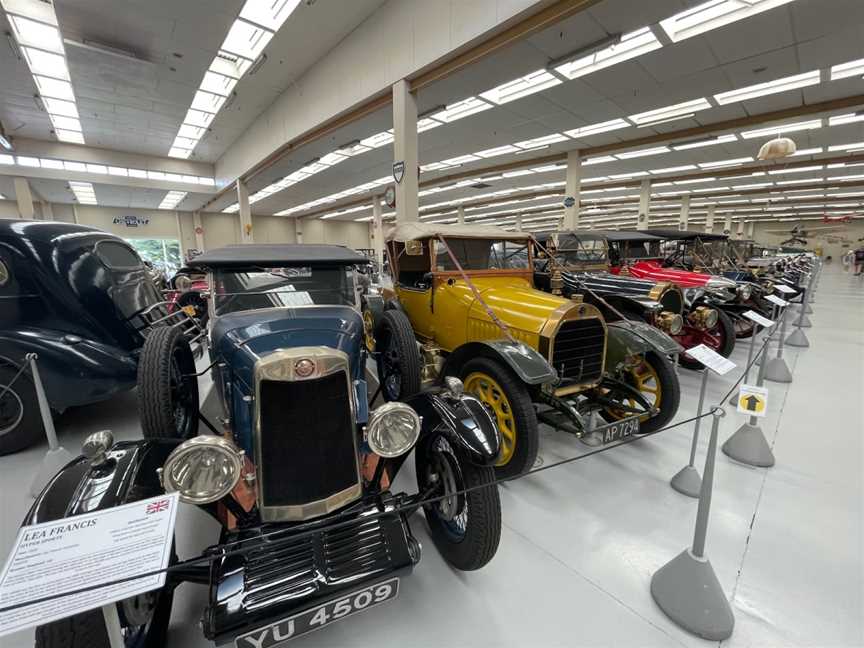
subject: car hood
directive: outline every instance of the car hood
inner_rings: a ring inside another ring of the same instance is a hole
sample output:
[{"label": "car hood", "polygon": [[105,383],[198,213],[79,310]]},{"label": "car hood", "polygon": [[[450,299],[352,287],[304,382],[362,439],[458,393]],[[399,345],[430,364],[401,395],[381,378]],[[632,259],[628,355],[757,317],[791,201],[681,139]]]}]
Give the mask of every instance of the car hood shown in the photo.
[{"label": "car hood", "polygon": [[362,371],[360,357],[363,334],[363,324],[360,314],[353,308],[346,306],[305,306],[301,307],[281,307],[239,312],[216,317],[211,333],[212,355],[227,363],[228,369],[248,384],[252,385],[252,371],[257,360],[279,350],[297,347],[322,346],[340,350],[347,354],[354,374]]},{"label": "car hood", "polygon": [[[639,261],[629,267],[630,274],[635,277],[675,283],[682,287],[702,287],[712,280],[716,284],[724,279],[709,274],[693,272],[674,268],[663,267],[655,261]],[[734,289],[735,282],[727,278],[729,288]]]}]

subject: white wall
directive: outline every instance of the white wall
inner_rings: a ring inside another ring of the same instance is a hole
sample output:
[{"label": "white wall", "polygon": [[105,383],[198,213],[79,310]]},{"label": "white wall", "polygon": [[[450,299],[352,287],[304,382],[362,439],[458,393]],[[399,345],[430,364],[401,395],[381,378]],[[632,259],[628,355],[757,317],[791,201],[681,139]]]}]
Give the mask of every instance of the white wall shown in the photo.
[{"label": "white wall", "polygon": [[[806,248],[811,251],[821,247],[823,257],[831,256],[837,261],[850,247],[854,249],[863,244],[857,240],[864,237],[864,220],[859,219],[843,225],[841,229],[818,236],[809,238]],[[761,222],[756,224],[754,238],[758,242],[770,245],[777,245],[791,237],[789,234],[778,234],[766,233],[764,230],[789,229],[796,224],[792,222],[772,223]],[[832,226],[833,225],[819,221],[801,221],[805,228],[810,227],[815,228]],[[828,239],[845,239],[851,241],[851,245],[843,245],[839,242],[833,243],[828,242]]]},{"label": "white wall", "polygon": [[16,201],[0,200],[0,218],[10,218],[15,219],[19,218],[19,214]]}]

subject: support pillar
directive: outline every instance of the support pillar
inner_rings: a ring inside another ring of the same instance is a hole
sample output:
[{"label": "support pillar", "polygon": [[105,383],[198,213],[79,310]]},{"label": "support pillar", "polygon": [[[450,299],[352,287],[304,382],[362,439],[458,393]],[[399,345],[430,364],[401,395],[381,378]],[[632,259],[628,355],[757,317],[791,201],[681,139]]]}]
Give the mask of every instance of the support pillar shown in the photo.
[{"label": "support pillar", "polygon": [[643,179],[641,183],[638,218],[637,223],[637,230],[644,230],[648,229],[649,225],[650,195],[651,183],[649,179]]},{"label": "support pillar", "polygon": [[381,196],[374,196],[373,201],[373,234],[375,255],[380,269],[383,269],[384,257],[384,243]]},{"label": "support pillar", "polygon": [[[523,231],[523,218],[521,214],[520,214],[516,216],[515,229],[520,232]],[[565,222],[566,220],[566,214],[565,216]]]},{"label": "support pillar", "polygon": [[681,208],[679,216],[679,220],[678,229],[682,231],[687,230],[690,210],[690,204],[691,198],[690,194],[682,195]]},{"label": "support pillar", "polygon": [[417,221],[419,209],[418,184],[418,172],[419,166],[418,151],[417,112],[416,98],[410,91],[410,87],[407,81],[403,79],[395,83],[392,88],[393,100],[394,148],[394,177],[396,173],[396,165],[404,165],[401,182],[396,182],[396,223]]},{"label": "support pillar", "polygon": [[193,226],[195,237],[196,249],[202,252],[205,251],[205,246],[204,231],[200,211],[196,211],[192,213],[193,219]]},{"label": "support pillar", "polygon": [[29,184],[26,178],[15,177],[13,182],[19,214],[19,218],[24,219],[33,220],[35,211],[34,208],[32,195]]},{"label": "support pillar", "polygon": [[239,209],[240,229],[240,243],[254,243],[254,238],[252,229],[251,211],[248,190],[245,184],[238,180],[236,184]]},{"label": "support pillar", "polygon": [[76,203],[72,203],[72,207],[73,221],[76,224],[80,224],[78,212],[77,205]]},{"label": "support pillar", "polygon": [[739,239],[743,239],[744,235],[745,223],[743,219],[739,221],[737,227],[737,233],[736,238]]},{"label": "support pillar", "polygon": [[460,225],[465,223],[465,213],[464,206],[460,204],[457,207],[457,221]]},{"label": "support pillar", "polygon": [[749,222],[746,226],[746,237],[751,240],[753,239],[755,232],[755,222]]},{"label": "support pillar", "polygon": [[561,229],[565,231],[569,231],[578,229],[580,218],[580,202],[582,169],[580,152],[578,150],[568,151],[567,160],[565,197],[564,200],[564,215]]},{"label": "support pillar", "polygon": [[707,206],[705,229],[705,233],[713,233],[715,215],[716,205],[711,204]]},{"label": "support pillar", "polygon": [[725,218],[724,229],[723,233],[727,235],[731,235],[732,231],[732,214],[728,212]]},{"label": "support pillar", "polygon": [[49,202],[44,201],[41,203],[42,217],[44,220],[53,221],[55,220],[53,212],[53,205]]},{"label": "support pillar", "polygon": [[303,243],[303,225],[301,217],[295,217],[294,221],[295,231],[295,241],[298,245]]}]

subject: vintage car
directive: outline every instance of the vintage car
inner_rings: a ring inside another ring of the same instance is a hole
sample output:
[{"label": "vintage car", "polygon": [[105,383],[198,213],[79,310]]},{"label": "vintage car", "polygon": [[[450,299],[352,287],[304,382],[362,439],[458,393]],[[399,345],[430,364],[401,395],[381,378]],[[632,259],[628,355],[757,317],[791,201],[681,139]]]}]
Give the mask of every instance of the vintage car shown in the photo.
[{"label": "vintage car", "polygon": [[184,309],[189,316],[196,318],[201,326],[206,326],[209,315],[207,304],[207,299],[209,288],[206,277],[201,271],[184,266],[177,271],[167,282],[164,294],[170,313],[177,309]]},{"label": "vintage car", "polygon": [[[542,289],[568,297],[579,294],[584,301],[598,307],[607,321],[636,320],[643,321],[661,329],[686,349],[703,344],[725,357],[729,357],[734,349],[735,329],[731,319],[722,311],[703,305],[689,306],[680,287],[673,283],[614,274],[610,273],[609,242],[632,244],[657,241],[657,237],[639,232],[625,232],[592,230],[588,231],[544,233],[536,237],[542,251],[534,258],[535,284]],[[678,358],[683,367],[701,370],[704,366],[684,352]]]},{"label": "vintage car", "polygon": [[139,354],[154,323],[169,325],[195,341],[194,324],[181,311],[171,315],[137,252],[121,238],[94,228],[69,223],[0,219],[0,455],[15,452],[45,439],[32,378],[24,366],[27,353],[37,353],[39,370],[49,404],[53,412],[60,413],[72,407],[98,402],[136,386]]},{"label": "vintage car", "polygon": [[[173,429],[144,420],[144,440],[113,443],[105,433],[97,433],[85,442],[84,455],[61,470],[37,500],[24,523],[33,524],[172,492],[215,517],[223,526],[218,542],[205,550],[206,559],[169,573],[163,589],[117,603],[128,646],[162,646],[174,590],[181,581],[207,585],[209,600],[201,621],[204,634],[219,645],[233,641],[238,648],[270,646],[395,597],[402,577],[420,560],[421,548],[409,525],[409,517],[422,506],[433,541],[449,564],[464,571],[482,567],[496,554],[501,528],[500,501],[492,467],[501,441],[492,419],[478,400],[463,394],[460,381],[452,379],[438,392],[425,392],[369,411],[365,370],[367,356],[354,267],[366,259],[346,247],[323,245],[249,245],[212,250],[194,259],[193,267],[207,270],[211,289],[210,351],[222,413],[211,425],[219,433],[172,439]],[[144,389],[144,410],[157,409],[168,416],[184,395],[169,379],[172,354],[188,355],[187,342],[167,334],[173,342],[141,360],[151,371]],[[36,645],[40,648],[107,646],[102,615],[96,610],[39,627]],[[414,448],[418,494],[391,493],[390,484]],[[410,334],[410,326],[400,312],[387,315],[390,330]]]},{"label": "vintage car", "polygon": [[[424,381],[431,382],[449,375],[460,376],[467,392],[474,394],[495,414],[503,445],[496,469],[504,477],[522,474],[534,465],[538,449],[538,417],[593,444],[616,441],[639,430],[648,433],[668,423],[677,411],[680,395],[678,379],[666,355],[681,348],[661,331],[641,322],[606,323],[597,307],[577,299],[567,299],[537,290],[533,283],[532,259],[533,242],[530,235],[492,227],[411,223],[397,225],[387,238],[394,287],[384,291],[386,309],[402,311],[408,316],[422,348]],[[595,426],[595,413],[611,424]],[[373,315],[371,325],[378,328]]]}]

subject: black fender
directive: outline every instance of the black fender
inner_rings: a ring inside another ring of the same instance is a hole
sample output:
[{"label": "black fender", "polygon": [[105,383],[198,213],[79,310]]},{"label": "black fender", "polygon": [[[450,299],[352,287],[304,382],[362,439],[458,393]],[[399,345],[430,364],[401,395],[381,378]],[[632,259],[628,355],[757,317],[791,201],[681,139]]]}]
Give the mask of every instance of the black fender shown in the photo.
[{"label": "black fender", "polygon": [[497,459],[501,443],[500,433],[486,408],[474,397],[466,395],[457,397],[440,393],[423,392],[405,401],[423,418],[418,445],[433,433],[442,433],[449,442],[464,449],[471,462],[476,465],[492,467]]},{"label": "black fender", "polygon": [[457,348],[447,356],[442,372],[442,376],[451,375],[458,376],[460,368],[469,360],[479,357],[484,357],[501,362],[511,369],[519,379],[529,385],[536,385],[557,382],[558,377],[557,373],[543,356],[537,351],[520,342],[514,342],[507,340],[487,340],[469,342]]},{"label": "black fender", "polygon": [[108,460],[103,466],[92,467],[88,459],[82,456],[70,462],[55,475],[38,496],[21,525],[29,525],[53,521],[71,516],[109,508],[156,496],[164,492],[157,470],[162,467],[169,454],[182,440],[161,439],[117,442],[107,454]]},{"label": "black fender", "polygon": [[[135,357],[123,349],[54,330],[29,327],[0,330],[0,356],[4,362],[20,368],[26,363],[25,356],[29,353],[36,353],[39,371],[51,409],[61,413],[69,407],[94,403],[107,399],[119,392],[131,389],[135,386],[137,375],[137,361]],[[68,388],[71,383],[76,384],[74,389]]]}]

